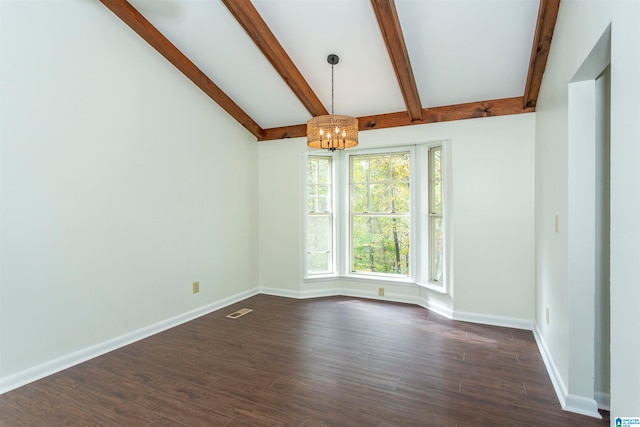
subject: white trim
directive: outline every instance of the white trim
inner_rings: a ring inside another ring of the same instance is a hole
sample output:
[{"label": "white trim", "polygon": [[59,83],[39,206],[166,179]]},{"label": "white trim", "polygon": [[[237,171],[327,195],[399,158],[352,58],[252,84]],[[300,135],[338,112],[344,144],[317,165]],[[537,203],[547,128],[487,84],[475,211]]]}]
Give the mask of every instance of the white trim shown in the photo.
[{"label": "white trim", "polygon": [[107,353],[187,322],[258,294],[258,288],[249,290],[165,320],[77,351],[0,379],[0,395],[22,386]]},{"label": "white trim", "polygon": [[387,292],[384,297],[380,297],[376,291],[360,290],[349,288],[329,288],[316,290],[298,291],[292,291],[274,288],[260,288],[260,293],[269,295],[301,299],[324,297],[341,296],[362,298],[404,303],[415,304],[419,305],[416,297],[400,294],[395,294]]},{"label": "white trim", "polygon": [[430,299],[426,297],[418,297],[417,305],[421,307],[434,312],[449,319],[453,319],[453,309],[449,306],[440,302]]},{"label": "white trim", "polygon": [[[328,152],[321,153],[308,151],[302,153],[303,163],[302,169],[304,172],[304,183],[301,187],[303,202],[300,207],[302,218],[302,229],[301,242],[304,253],[303,262],[301,267],[303,275],[305,279],[310,279],[339,276],[339,252],[337,224],[336,221],[339,207],[336,186],[338,179],[338,169],[337,164],[341,158],[334,153]],[[332,272],[320,274],[309,274],[308,269],[308,219],[309,215],[308,208],[308,163],[309,157],[325,157],[331,160],[331,173],[330,171],[332,193],[331,202],[331,211],[332,257]]]},{"label": "white trim", "polygon": [[567,389],[566,385],[562,379],[558,369],[554,362],[552,357],[537,325],[535,325],[533,331],[534,336],[542,357],[544,363],[561,406],[564,409],[566,405],[565,397],[567,394]]},{"label": "white trim", "polygon": [[[343,278],[342,276],[334,275],[319,275],[315,276],[311,276],[305,277],[303,279],[304,283],[309,283],[320,282],[331,281],[342,280]],[[275,289],[277,288],[272,288]]]},{"label": "white trim", "polygon": [[384,296],[379,296],[377,292],[372,290],[359,290],[348,288],[342,288],[338,290],[340,296],[341,296],[370,299],[393,302],[402,303],[413,304],[417,304],[417,298],[412,296],[403,294],[396,294],[386,291]]},{"label": "white trim", "polygon": [[602,419],[601,415],[598,411],[598,407],[597,402],[593,399],[588,398],[581,396],[569,394],[566,398],[566,403],[563,410],[595,418]]},{"label": "white trim", "polygon": [[454,311],[452,319],[456,320],[474,323],[519,329],[526,330],[533,330],[534,321],[532,320],[512,317],[491,315],[458,311]]},{"label": "white trim", "polygon": [[595,399],[599,408],[608,411],[610,411],[610,394],[596,391],[595,394]]},{"label": "white trim", "polygon": [[428,283],[415,282],[415,285],[428,290],[436,292],[440,294],[448,294],[448,292],[445,286],[443,285]]},{"label": "white trim", "polygon": [[418,284],[409,277],[396,277],[392,274],[385,275],[381,274],[358,274],[352,273],[341,277],[342,280],[348,281],[370,283],[374,282],[377,283],[382,283],[390,285],[407,286],[415,286]]},{"label": "white trim", "polygon": [[611,112],[598,113],[602,105],[596,89],[596,80],[610,63],[610,49],[611,27],[609,26],[588,55],[567,87],[568,93],[567,141],[567,277],[569,304],[568,309],[569,335],[567,343],[568,353],[568,374],[563,409],[596,418],[601,418],[595,398],[595,374],[609,376],[609,367],[596,367],[596,357],[600,362],[600,355],[596,354],[597,340],[601,335],[596,333],[596,319],[599,327],[608,327],[601,322],[600,312],[597,317],[595,307],[600,305],[596,298],[596,286],[601,287],[600,278],[595,275],[601,259],[596,258],[598,245],[596,241],[597,228],[600,223],[596,215],[597,151],[598,143],[605,144],[599,137],[598,126],[603,123],[603,116]]},{"label": "white trim", "polygon": [[598,410],[598,405],[595,399],[591,399],[580,396],[568,394],[568,390],[566,385],[562,379],[545,342],[536,324],[533,330],[534,336],[553,386],[560,404],[563,410],[601,419],[602,418]]}]

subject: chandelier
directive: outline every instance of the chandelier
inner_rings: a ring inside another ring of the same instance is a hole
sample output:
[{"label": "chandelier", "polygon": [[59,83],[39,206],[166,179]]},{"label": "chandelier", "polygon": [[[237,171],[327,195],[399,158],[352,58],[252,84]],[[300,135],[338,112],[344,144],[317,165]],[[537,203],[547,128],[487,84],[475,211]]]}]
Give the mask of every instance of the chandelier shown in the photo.
[{"label": "chandelier", "polygon": [[307,123],[307,145],[312,148],[319,149],[326,149],[332,152],[336,150],[341,150],[354,147],[358,145],[358,120],[353,117],[342,115],[334,115],[334,75],[333,68],[339,61],[339,57],[334,54],[330,54],[327,58],[328,63],[331,64],[331,115],[324,115],[311,118]]}]

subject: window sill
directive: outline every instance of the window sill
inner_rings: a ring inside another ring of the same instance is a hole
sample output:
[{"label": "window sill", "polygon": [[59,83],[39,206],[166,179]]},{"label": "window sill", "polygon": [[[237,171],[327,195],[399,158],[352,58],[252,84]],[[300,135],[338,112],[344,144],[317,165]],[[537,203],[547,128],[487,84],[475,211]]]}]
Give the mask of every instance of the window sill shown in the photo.
[{"label": "window sill", "polygon": [[307,283],[319,282],[332,281],[339,280],[343,278],[341,276],[333,275],[313,275],[315,276],[310,276],[304,277],[304,282]]},{"label": "window sill", "polygon": [[416,282],[415,284],[420,287],[436,292],[443,294],[448,294],[447,286],[443,285],[439,285],[431,283],[420,283]]},{"label": "window sill", "polygon": [[409,278],[398,278],[381,276],[369,275],[347,274],[347,275],[340,277],[344,280],[359,282],[368,282],[385,283],[395,285],[402,285],[407,286],[416,285],[416,282]]},{"label": "window sill", "polygon": [[446,286],[429,283],[423,283],[417,282],[409,278],[404,279],[376,276],[348,274],[343,276],[335,275],[309,276],[304,278],[304,283],[312,283],[343,280],[353,282],[370,283],[372,282],[403,286],[415,286],[426,289],[443,294],[447,294],[448,292]]}]

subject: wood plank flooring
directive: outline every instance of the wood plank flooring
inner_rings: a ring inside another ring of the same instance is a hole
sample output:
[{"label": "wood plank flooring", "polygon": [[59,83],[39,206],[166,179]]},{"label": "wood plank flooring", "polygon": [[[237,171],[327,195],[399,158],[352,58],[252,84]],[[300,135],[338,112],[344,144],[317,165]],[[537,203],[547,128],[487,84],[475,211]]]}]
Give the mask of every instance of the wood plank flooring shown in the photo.
[{"label": "wood plank flooring", "polygon": [[[530,331],[493,327],[453,321],[416,306],[342,297],[299,300],[260,295],[7,393],[0,395],[0,426],[30,426],[302,426],[307,427],[330,426],[609,426],[608,413],[600,420],[562,411],[558,402],[533,337]],[[254,311],[234,320],[225,316],[243,307]]]}]

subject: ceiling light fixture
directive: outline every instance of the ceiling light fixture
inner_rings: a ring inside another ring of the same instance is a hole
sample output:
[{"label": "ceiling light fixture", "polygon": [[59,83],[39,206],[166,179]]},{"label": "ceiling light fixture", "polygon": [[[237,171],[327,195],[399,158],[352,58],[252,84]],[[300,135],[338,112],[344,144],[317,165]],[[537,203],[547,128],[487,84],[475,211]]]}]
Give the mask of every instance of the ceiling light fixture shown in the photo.
[{"label": "ceiling light fixture", "polygon": [[343,115],[334,115],[334,75],[333,71],[334,65],[339,62],[339,57],[334,54],[330,54],[327,58],[328,63],[331,64],[331,115],[324,115],[311,118],[307,123],[307,145],[312,148],[319,149],[326,149],[332,152],[336,150],[341,150],[354,147],[358,145],[358,122],[357,118]]}]

